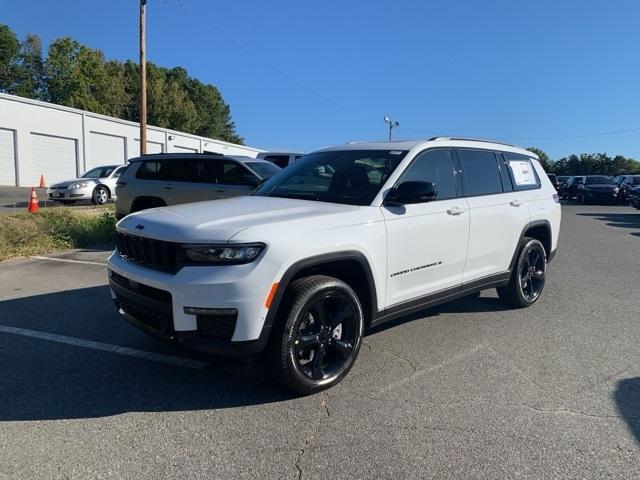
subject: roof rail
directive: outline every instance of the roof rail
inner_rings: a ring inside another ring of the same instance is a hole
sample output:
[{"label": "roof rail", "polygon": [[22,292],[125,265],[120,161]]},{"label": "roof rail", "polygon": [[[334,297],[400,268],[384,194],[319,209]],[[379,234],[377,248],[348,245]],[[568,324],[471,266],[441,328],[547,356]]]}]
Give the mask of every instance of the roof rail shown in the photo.
[{"label": "roof rail", "polygon": [[464,137],[453,137],[441,136],[437,136],[428,139],[429,141],[442,140],[460,141],[479,142],[490,143],[508,146],[517,147],[514,145],[509,143],[491,140],[478,138]]}]

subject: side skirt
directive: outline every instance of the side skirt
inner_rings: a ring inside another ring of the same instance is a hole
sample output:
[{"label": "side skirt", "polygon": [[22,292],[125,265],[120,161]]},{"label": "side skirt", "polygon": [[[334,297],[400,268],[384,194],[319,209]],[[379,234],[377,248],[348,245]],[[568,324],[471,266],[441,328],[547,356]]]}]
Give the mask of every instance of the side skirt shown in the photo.
[{"label": "side skirt", "polygon": [[482,290],[505,286],[509,283],[511,272],[507,271],[502,273],[489,276],[455,287],[450,288],[422,297],[405,302],[399,303],[377,313],[372,320],[371,327],[377,326],[386,322],[432,307],[457,299]]}]

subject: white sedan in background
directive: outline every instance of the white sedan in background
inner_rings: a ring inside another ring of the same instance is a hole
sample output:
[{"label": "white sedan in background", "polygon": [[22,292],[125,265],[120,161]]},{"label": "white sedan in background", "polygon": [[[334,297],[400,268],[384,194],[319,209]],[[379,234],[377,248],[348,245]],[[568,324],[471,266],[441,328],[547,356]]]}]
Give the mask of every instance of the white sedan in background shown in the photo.
[{"label": "white sedan in background", "polygon": [[56,201],[65,204],[72,204],[78,201],[84,201],[89,200],[94,204],[101,205],[105,204],[111,199],[115,199],[115,188],[117,180],[127,166],[125,165],[112,165],[97,167],[90,170],[80,177],[75,179],[55,183],[48,188],[48,199]]}]

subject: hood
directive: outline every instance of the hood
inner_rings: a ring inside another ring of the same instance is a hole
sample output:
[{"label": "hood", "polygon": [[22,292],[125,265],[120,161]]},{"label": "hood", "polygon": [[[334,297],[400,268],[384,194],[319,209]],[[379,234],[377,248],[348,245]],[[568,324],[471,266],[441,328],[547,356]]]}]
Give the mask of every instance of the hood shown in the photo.
[{"label": "hood", "polygon": [[65,180],[57,182],[56,182],[50,185],[50,188],[57,187],[69,187],[71,184],[80,182],[84,182],[91,183],[91,182],[96,183],[97,179],[91,178],[75,178],[77,179]]},{"label": "hood", "polygon": [[251,227],[267,225],[276,227],[282,222],[307,221],[356,211],[362,207],[303,200],[256,196],[243,196],[226,199],[193,203],[152,209],[128,215],[117,224],[118,231],[151,238],[182,243],[225,242],[241,231]]}]

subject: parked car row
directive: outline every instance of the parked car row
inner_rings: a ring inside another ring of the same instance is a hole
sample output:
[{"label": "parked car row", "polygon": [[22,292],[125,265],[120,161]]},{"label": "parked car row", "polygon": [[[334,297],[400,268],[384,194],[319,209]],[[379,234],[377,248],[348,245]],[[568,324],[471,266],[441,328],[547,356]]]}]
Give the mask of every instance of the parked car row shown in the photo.
[{"label": "parked car row", "polygon": [[629,194],[633,188],[640,185],[640,175],[624,175],[613,178],[608,176],[600,175],[586,175],[582,176],[556,177],[555,178],[557,184],[556,188],[559,194],[562,199],[577,199],[581,204],[594,203],[609,203],[616,204],[629,202]]},{"label": "parked car row", "polygon": [[66,205],[70,205],[80,201],[89,201],[101,206],[111,200],[116,200],[116,217],[119,219],[130,213],[148,208],[216,199],[248,194],[262,182],[279,172],[281,168],[271,161],[243,156],[225,156],[213,154],[181,153],[172,154],[151,154],[131,159],[128,165],[112,165],[93,168],[80,177],[52,184],[48,189],[48,198]]}]

